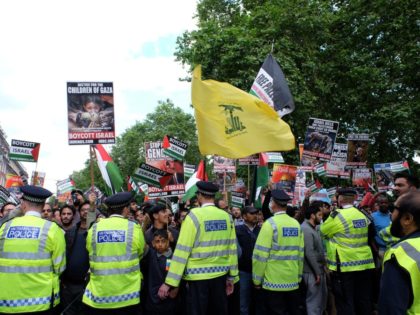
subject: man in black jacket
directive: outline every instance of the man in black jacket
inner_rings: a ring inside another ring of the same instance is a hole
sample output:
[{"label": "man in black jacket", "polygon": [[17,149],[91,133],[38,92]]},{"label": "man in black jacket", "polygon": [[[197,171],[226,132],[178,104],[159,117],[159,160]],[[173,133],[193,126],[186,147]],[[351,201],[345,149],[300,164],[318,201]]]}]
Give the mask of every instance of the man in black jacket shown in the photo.
[{"label": "man in black jacket", "polygon": [[260,229],[258,225],[258,219],[257,215],[259,210],[251,206],[247,206],[241,209],[244,224],[235,226],[238,243],[242,250],[242,254],[238,260],[238,264],[240,280],[240,311],[241,315],[246,315],[252,313],[251,309],[255,307],[255,292],[253,292],[254,288],[252,280],[252,257],[253,251]]},{"label": "man in black jacket", "polygon": [[79,207],[80,221],[70,229],[66,231],[65,237],[66,241],[66,256],[67,266],[61,277],[61,303],[64,315],[73,315],[82,314],[82,297],[87,283],[86,279],[89,268],[89,256],[86,247],[87,226],[86,225],[87,212],[89,211],[90,206],[89,202],[85,201]]}]

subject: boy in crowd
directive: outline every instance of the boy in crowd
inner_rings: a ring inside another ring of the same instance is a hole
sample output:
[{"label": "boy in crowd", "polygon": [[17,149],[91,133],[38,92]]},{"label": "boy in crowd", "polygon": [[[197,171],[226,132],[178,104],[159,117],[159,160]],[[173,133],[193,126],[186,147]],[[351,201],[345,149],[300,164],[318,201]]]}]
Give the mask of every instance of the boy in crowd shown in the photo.
[{"label": "boy in crowd", "polygon": [[142,262],[141,265],[142,272],[145,277],[145,287],[146,294],[144,302],[144,315],[160,315],[173,314],[177,305],[177,301],[176,297],[177,293],[177,289],[171,290],[169,299],[161,300],[157,294],[160,287],[164,282],[169,269],[170,264],[173,253],[170,247],[168,234],[166,230],[162,229],[158,229],[153,233],[152,247],[150,247],[148,252]]}]

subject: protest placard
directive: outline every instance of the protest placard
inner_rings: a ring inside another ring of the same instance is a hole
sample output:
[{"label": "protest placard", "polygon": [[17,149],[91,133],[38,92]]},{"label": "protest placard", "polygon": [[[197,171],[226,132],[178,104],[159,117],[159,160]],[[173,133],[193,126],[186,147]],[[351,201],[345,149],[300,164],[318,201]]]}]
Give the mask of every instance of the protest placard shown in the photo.
[{"label": "protest placard", "polygon": [[70,145],[97,144],[110,144],[115,143],[114,103],[113,92],[113,82],[67,82],[68,119],[68,140]]},{"label": "protest placard", "polygon": [[347,151],[347,143],[335,143],[332,156],[330,161],[326,163],[326,176],[334,178],[339,177],[343,179],[347,179],[350,178],[350,171],[346,170],[347,156],[348,155]]},{"label": "protest placard", "polygon": [[282,189],[292,197],[293,197],[293,193],[295,188],[296,177],[297,167],[290,165],[274,164],[273,167],[272,183],[274,184],[274,189]]},{"label": "protest placard", "polygon": [[399,172],[408,171],[409,169],[408,163],[405,161],[398,161],[400,162],[382,163],[374,164],[374,169],[378,191],[381,192],[389,190],[394,187],[394,175]]},{"label": "protest placard", "polygon": [[187,143],[175,138],[168,135],[166,135],[163,140],[163,153],[168,156],[173,158],[173,159],[182,161],[183,160],[186,153],[188,147]]},{"label": "protest placard", "polygon": [[348,141],[348,151],[346,169],[360,168],[364,168],[367,164],[368,154],[369,138],[369,134],[349,134],[347,139]]},{"label": "protest placard", "polygon": [[156,141],[152,142],[145,142],[145,150],[144,148],[146,163],[169,174],[169,180],[166,186],[162,188],[145,181],[142,182],[149,184],[148,193],[149,198],[155,198],[169,196],[178,196],[184,194],[185,192],[184,166],[183,162],[179,160],[175,160],[171,157],[165,154],[163,141]]},{"label": "protest placard", "polygon": [[339,124],[337,121],[332,121],[315,118],[310,118],[305,136],[304,148],[302,156],[307,158],[319,160],[324,161],[330,161],[335,141],[337,135]]},{"label": "protest placard", "polygon": [[40,143],[31,142],[27,141],[17,140],[12,139],[10,148],[9,157],[10,160],[30,162],[37,162],[38,160],[39,153],[40,149]]},{"label": "protest placard", "polygon": [[246,166],[259,165],[259,154],[256,154],[243,158],[238,159],[238,165],[242,166]]}]

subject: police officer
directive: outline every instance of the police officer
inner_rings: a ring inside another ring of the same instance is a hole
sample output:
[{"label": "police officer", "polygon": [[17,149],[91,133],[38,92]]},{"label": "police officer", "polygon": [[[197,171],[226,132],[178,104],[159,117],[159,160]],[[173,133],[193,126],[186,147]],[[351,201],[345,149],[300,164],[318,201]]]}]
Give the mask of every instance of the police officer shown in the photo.
[{"label": "police officer", "polygon": [[353,206],[357,193],[354,189],[348,188],[342,188],[337,191],[338,197],[337,203],[340,208],[332,212],[326,221],[321,225],[320,230],[322,235],[327,241],[327,260],[328,268],[332,271],[331,276],[333,293],[334,293],[338,315],[345,314],[371,314],[372,308],[372,270],[375,266],[371,249],[368,243],[368,228],[370,221],[366,214]]},{"label": "police officer", "polygon": [[420,209],[420,192],[413,191],[400,196],[395,203],[395,208],[392,214],[391,234],[397,237],[403,237],[400,241],[387,251],[384,258],[384,270],[381,282],[381,289],[379,301],[379,313],[387,315],[410,314],[420,314]]},{"label": "police officer", "polygon": [[126,192],[122,192],[107,198],[105,202],[111,214],[109,218],[102,219],[90,228],[86,240],[86,246],[89,253],[89,259],[91,275],[83,296],[83,303],[87,305],[87,314],[138,314],[140,299],[141,276],[139,266],[145,247],[145,241],[140,226],[135,222],[127,219],[129,211],[129,204],[133,194]]},{"label": "police officer", "polygon": [[227,295],[233,294],[234,278],[238,275],[237,262],[237,251],[235,229],[232,219],[228,213],[214,206],[214,199],[219,187],[209,182],[200,181],[196,184],[198,189],[197,197],[201,207],[192,209],[183,222],[178,241],[165,282],[159,290],[158,295],[163,299],[169,296],[174,288],[178,288],[182,278],[187,281],[187,314],[193,315],[218,314],[228,314]]},{"label": "police officer", "polygon": [[298,221],[286,214],[287,203],[291,198],[282,190],[272,190],[269,208],[274,215],[264,222],[259,233],[253,253],[252,264],[252,273],[254,285],[256,289],[263,289],[262,294],[267,314],[299,314],[299,296],[298,289],[302,276],[303,268],[304,240],[300,225]]},{"label": "police officer", "polygon": [[22,313],[51,314],[53,309],[59,302],[59,275],[64,271],[66,262],[64,232],[56,223],[40,218],[46,199],[53,193],[43,188],[29,185],[21,187],[22,194],[21,207],[24,216],[14,218],[4,222],[0,229],[0,313]]}]

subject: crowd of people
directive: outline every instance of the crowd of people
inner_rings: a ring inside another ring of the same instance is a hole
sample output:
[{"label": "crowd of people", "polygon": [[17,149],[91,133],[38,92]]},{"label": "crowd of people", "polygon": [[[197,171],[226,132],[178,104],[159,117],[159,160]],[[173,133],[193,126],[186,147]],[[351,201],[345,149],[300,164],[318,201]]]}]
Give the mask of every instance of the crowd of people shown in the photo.
[{"label": "crowd of people", "polygon": [[282,190],[269,187],[264,195],[261,210],[248,201],[242,208],[230,207],[224,198],[216,199],[219,188],[210,182],[197,182],[197,196],[185,203],[179,202],[174,213],[166,200],[155,200],[137,204],[130,192],[118,193],[105,199],[107,214],[97,210],[94,193],[86,200],[80,190],[72,190],[72,201],[58,208],[46,202],[52,192],[37,186],[23,186],[21,204],[6,203],[1,206],[0,237],[0,314],[20,313],[43,314],[143,314],[147,315],[184,314],[340,314],[420,314],[420,202],[419,179],[405,173],[395,175],[394,200],[386,193],[368,194],[360,204],[356,204],[357,191],[351,188],[340,188],[331,200],[324,190],[314,193],[308,192],[301,208],[291,207],[289,195]]}]

